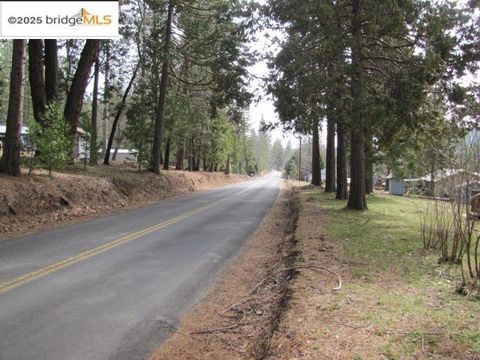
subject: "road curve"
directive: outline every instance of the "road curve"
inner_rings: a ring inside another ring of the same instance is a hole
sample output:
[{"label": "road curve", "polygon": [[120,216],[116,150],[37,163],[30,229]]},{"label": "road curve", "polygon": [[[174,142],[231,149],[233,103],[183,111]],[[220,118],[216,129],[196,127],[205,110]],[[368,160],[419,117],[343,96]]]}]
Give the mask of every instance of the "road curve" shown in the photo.
[{"label": "road curve", "polygon": [[0,241],[0,360],[84,360],[108,359],[125,360],[145,359],[156,346],[171,335],[185,313],[205,294],[223,264],[234,256],[271,207],[278,193],[280,177],[268,176],[259,179],[186,196],[120,214],[108,216],[16,239]]}]

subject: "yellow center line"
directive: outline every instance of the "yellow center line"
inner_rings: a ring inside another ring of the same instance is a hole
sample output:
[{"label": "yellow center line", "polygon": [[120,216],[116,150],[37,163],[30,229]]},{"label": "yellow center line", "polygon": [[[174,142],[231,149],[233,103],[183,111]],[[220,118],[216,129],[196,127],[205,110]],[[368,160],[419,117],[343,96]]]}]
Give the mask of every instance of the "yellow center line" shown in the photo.
[{"label": "yellow center line", "polygon": [[219,201],[203,206],[163,222],[127,235],[118,239],[94,248],[85,251],[77,255],[65,259],[42,268],[2,283],[0,283],[0,294],[4,293],[25,284],[41,278],[65,268],[117,247],[157,231],[171,225],[179,222],[204,211],[218,204],[221,201]]}]

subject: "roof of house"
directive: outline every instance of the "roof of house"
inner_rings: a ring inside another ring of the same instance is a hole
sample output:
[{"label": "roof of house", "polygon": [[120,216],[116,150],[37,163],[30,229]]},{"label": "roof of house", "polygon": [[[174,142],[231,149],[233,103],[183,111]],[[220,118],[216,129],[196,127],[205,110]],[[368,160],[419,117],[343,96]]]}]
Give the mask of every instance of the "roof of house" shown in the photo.
[{"label": "roof of house", "polygon": [[[438,170],[434,173],[434,177],[433,181],[435,182],[440,181],[448,177],[454,176],[460,174],[465,173],[471,176],[478,178],[480,178],[480,174],[474,172],[470,172],[463,169],[446,169],[442,170]],[[431,173],[430,173],[420,178],[420,180],[430,182],[432,181],[432,177]]]},{"label": "roof of house", "polygon": [[[6,124],[0,124],[0,134],[5,134],[6,132]],[[80,127],[77,127],[77,133],[81,135],[84,135],[88,133],[82,128]],[[27,126],[22,126],[22,134],[28,134],[29,130]]]},{"label": "roof of house", "polygon": [[386,179],[396,179],[403,180],[403,179],[397,176],[392,173],[388,174],[385,178]]},{"label": "roof of house", "polygon": [[[133,155],[136,153],[132,150],[126,149],[118,149],[117,152],[117,154],[126,154]],[[112,149],[110,150],[111,154],[115,153],[115,149]]]},{"label": "roof of house", "polygon": [[[5,134],[6,132],[6,125],[4,124],[0,124],[0,134]],[[24,126],[22,126],[22,134],[27,134],[28,132],[28,127]]]}]

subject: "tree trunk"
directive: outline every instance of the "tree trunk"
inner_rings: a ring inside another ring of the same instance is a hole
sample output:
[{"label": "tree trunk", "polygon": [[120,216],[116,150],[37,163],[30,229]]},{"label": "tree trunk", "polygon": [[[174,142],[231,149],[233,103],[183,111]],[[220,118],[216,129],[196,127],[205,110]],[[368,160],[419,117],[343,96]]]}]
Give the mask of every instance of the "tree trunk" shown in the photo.
[{"label": "tree trunk", "polygon": [[300,135],[299,140],[299,152],[298,169],[298,180],[301,181],[302,181],[302,138]]},{"label": "tree trunk", "polygon": [[118,143],[117,143],[112,156],[112,161],[116,161],[116,158],[118,154],[119,147]]},{"label": "tree trunk", "polygon": [[9,102],[7,114],[6,131],[4,148],[2,158],[0,162],[0,171],[13,176],[21,176],[20,166],[21,140],[21,132],[23,120],[23,116],[24,86],[23,87],[24,74],[25,40],[13,40],[12,60],[12,64],[10,76],[10,85]]},{"label": "tree trunk", "polygon": [[97,148],[97,124],[98,102],[98,92],[99,74],[100,70],[99,69],[99,55],[97,50],[97,54],[95,62],[94,73],[94,82],[92,104],[91,124],[90,145],[90,165],[97,165],[97,159],[98,155]]},{"label": "tree trunk", "polygon": [[362,210],[366,210],[367,206],[365,192],[365,153],[364,142],[362,138],[362,135],[357,132],[352,132],[351,145],[351,179],[349,197],[347,207],[353,209]]},{"label": "tree trunk", "polygon": [[194,140],[192,137],[189,141],[188,154],[188,171],[193,171],[194,165]]},{"label": "tree trunk", "polygon": [[321,180],[320,157],[320,152],[319,137],[318,120],[314,120],[313,128],[312,135],[313,133],[312,154],[312,184],[316,186],[321,186]]},{"label": "tree trunk", "polygon": [[47,104],[57,100],[59,92],[58,85],[58,58],[57,39],[45,39],[45,83]]},{"label": "tree trunk", "polygon": [[365,190],[366,194],[369,194],[373,192],[373,182],[372,184],[373,178],[373,155],[372,140],[368,140],[365,145]]},{"label": "tree trunk", "polygon": [[170,158],[170,153],[171,141],[170,136],[167,140],[166,146],[165,149],[164,168],[164,170],[169,170]]},{"label": "tree trunk", "polygon": [[164,44],[165,48],[165,52],[162,67],[162,73],[159,92],[158,104],[155,117],[155,128],[153,145],[152,150],[152,158],[151,171],[158,174],[160,173],[160,161],[161,143],[163,134],[163,130],[167,90],[169,69],[169,62],[172,31],[172,26],[174,6],[174,1],[170,0],[168,4],[168,10]]},{"label": "tree trunk", "polygon": [[116,130],[119,121],[124,108],[125,108],[127,98],[132,87],[134,83],[141,61],[139,60],[133,72],[132,77],[124,93],[116,114],[113,122],[104,158],[104,164],[109,166],[110,154],[112,148]]},{"label": "tree trunk", "polygon": [[73,53],[73,43],[71,43],[77,40],[66,40],[65,44],[67,65],[65,71],[65,76],[63,76],[63,91],[65,91],[65,97],[67,97],[69,92],[71,82],[72,66],[74,62],[75,58],[75,56]]},{"label": "tree trunk", "polygon": [[89,81],[90,70],[95,60],[99,44],[99,40],[93,40],[89,39],[86,42],[81,54],[80,58],[66,101],[64,112],[65,118],[70,125],[70,130],[72,138],[75,136],[79,122],[79,118],[83,105],[85,91]]},{"label": "tree trunk", "polygon": [[352,104],[352,114],[353,126],[351,144],[351,180],[349,196],[347,208],[361,210],[366,210],[367,206],[365,190],[365,158],[364,135],[365,119],[363,105],[364,91],[362,61],[362,24],[360,4],[360,0],[352,0],[352,25],[353,41],[351,53],[351,64],[352,70],[351,87],[353,103]]},{"label": "tree trunk", "polygon": [[195,162],[195,166],[194,169],[195,171],[199,171],[200,170],[202,155],[201,157],[202,151],[202,145],[200,144],[198,151],[197,158]]},{"label": "tree trunk", "polygon": [[109,118],[110,89],[110,53],[109,42],[107,41],[103,44],[105,44],[105,57],[104,78],[104,82],[103,105],[103,113],[102,117],[103,123],[103,147],[104,155],[105,157],[107,146],[108,140],[107,140],[109,132],[109,126],[108,122]]},{"label": "tree trunk", "polygon": [[191,144],[189,139],[187,142],[186,150],[186,154],[187,166],[186,168],[188,172],[189,171],[191,170]]},{"label": "tree trunk", "polygon": [[[335,86],[333,103],[335,107],[335,113],[337,140],[336,165],[336,199],[341,200],[346,200],[348,196],[347,167],[347,136],[345,122],[345,108],[344,101],[341,100],[343,96],[343,92],[340,85],[346,81],[343,75],[336,74],[335,79],[336,84]],[[335,1],[335,27],[338,35],[342,34],[344,29],[341,11],[342,5],[340,1]],[[344,46],[337,46],[336,51],[335,60],[337,64],[345,65]]]},{"label": "tree trunk", "polygon": [[430,188],[431,196],[435,196],[435,178],[436,160],[434,156],[433,158],[430,165],[431,170],[430,171],[431,176],[430,177],[431,182],[430,183]]},{"label": "tree trunk", "polygon": [[333,116],[329,115],[327,119],[327,136],[326,159],[326,177],[325,192],[335,192],[335,124]]},{"label": "tree trunk", "polygon": [[184,148],[183,143],[179,148],[177,153],[176,166],[176,170],[183,170],[184,168],[183,163],[184,165]]},{"label": "tree trunk", "polygon": [[336,178],[337,182],[336,199],[340,200],[344,200],[348,198],[347,179],[347,155],[345,130],[343,125],[340,121],[337,125],[337,174]]},{"label": "tree trunk", "polygon": [[198,171],[199,171],[201,167],[201,158],[200,153],[197,157],[195,165],[195,169],[193,170]]},{"label": "tree trunk", "polygon": [[231,167],[230,164],[230,154],[227,155],[227,160],[226,164],[225,173],[227,175],[229,175],[231,170],[230,167]]},{"label": "tree trunk", "polygon": [[36,122],[44,126],[44,116],[47,104],[47,99],[44,74],[43,51],[43,40],[37,39],[28,40],[29,70],[30,87],[33,109],[34,118]]}]

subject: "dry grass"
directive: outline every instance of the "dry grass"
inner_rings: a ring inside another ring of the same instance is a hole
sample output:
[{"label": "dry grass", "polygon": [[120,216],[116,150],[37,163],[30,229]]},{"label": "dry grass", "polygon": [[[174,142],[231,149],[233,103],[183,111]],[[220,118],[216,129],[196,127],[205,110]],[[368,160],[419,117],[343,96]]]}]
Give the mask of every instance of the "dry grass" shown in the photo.
[{"label": "dry grass", "polygon": [[188,193],[192,191],[203,190],[249,179],[249,177],[237,175],[225,175],[221,173],[172,171],[163,171],[160,176],[147,172],[138,173],[135,169],[127,166],[97,166],[86,170],[76,169],[54,173],[50,178],[45,170],[35,170],[33,175],[25,174],[19,178],[0,176],[0,238],[4,238],[35,231],[61,224],[69,223],[119,211],[123,211],[163,200],[170,197]]}]

